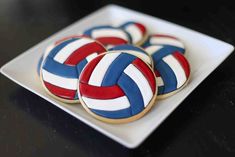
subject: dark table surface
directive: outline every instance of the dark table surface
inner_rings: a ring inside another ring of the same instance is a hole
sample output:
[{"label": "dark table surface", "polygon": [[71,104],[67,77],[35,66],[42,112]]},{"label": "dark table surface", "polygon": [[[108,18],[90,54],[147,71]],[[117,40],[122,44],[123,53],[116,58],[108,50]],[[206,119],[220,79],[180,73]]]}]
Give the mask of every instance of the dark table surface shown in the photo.
[{"label": "dark table surface", "polygon": [[[91,128],[34,94],[14,83],[2,75],[0,75],[0,156],[4,157],[19,156],[25,157],[32,156],[79,156],[152,156],[235,156],[235,54],[232,54],[182,103],[156,131],[152,133],[142,145],[135,149],[130,150],[115,142]],[[56,32],[101,7],[111,2],[124,6],[183,25],[190,28],[223,40],[234,45],[235,39],[235,9],[231,3],[225,1],[208,4],[198,1],[194,2],[186,1],[178,2],[173,4],[169,1],[156,1],[156,4],[140,0],[118,1],[94,0],[95,1],[86,0],[82,2],[71,0],[58,1],[54,0],[40,0],[36,1],[28,0],[0,0],[0,64],[1,66],[19,54]]]}]

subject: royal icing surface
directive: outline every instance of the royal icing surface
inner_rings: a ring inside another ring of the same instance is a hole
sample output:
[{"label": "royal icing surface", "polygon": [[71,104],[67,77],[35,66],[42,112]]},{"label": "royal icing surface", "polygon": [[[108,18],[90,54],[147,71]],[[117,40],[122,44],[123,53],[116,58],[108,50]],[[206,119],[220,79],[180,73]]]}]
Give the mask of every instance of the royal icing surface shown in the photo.
[{"label": "royal icing surface", "polygon": [[128,118],[133,116],[143,111],[149,104],[151,100],[156,93],[156,82],[155,77],[153,73],[147,64],[137,57],[133,55],[126,53],[117,52],[115,53],[107,53],[99,56],[95,58],[95,59],[88,63],[81,75],[79,83],[80,97],[85,104],[91,112],[102,117],[113,119]]},{"label": "royal icing surface", "polygon": [[84,30],[84,35],[88,36],[98,41],[104,45],[108,48],[110,48],[117,45],[126,44],[130,42],[130,37],[128,33],[123,30],[123,29],[110,26],[95,26],[97,27],[93,27],[85,31]]}]

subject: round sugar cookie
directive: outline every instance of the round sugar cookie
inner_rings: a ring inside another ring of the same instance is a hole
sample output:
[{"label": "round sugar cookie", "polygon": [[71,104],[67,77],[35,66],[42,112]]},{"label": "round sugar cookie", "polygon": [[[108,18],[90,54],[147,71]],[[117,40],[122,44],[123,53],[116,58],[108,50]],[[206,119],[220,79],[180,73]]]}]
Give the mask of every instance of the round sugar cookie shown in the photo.
[{"label": "round sugar cookie", "polygon": [[145,49],[152,57],[154,64],[154,72],[155,72],[158,89],[158,98],[165,98],[172,95],[184,87],[187,83],[189,79],[190,73],[190,65],[189,63],[182,53],[178,51],[178,50],[171,47],[166,47],[163,45],[151,45],[145,48]]},{"label": "round sugar cookie", "polygon": [[66,40],[57,45],[51,50],[43,61],[40,72],[41,81],[47,92],[52,96],[56,98],[61,101],[68,103],[74,103],[79,102],[78,95],[79,91],[78,90],[78,79],[81,72],[87,63],[96,57],[100,53],[106,52],[106,49],[99,43],[92,39],[88,38],[71,38],[73,39]]},{"label": "round sugar cookie", "polygon": [[146,27],[142,24],[138,22],[133,21],[129,21],[125,23],[120,26],[120,28],[124,29],[128,34],[129,32],[129,34],[131,38],[131,44],[138,45],[140,45],[144,43],[148,36],[147,33],[148,35]]},{"label": "round sugar cookie", "polygon": [[145,48],[151,45],[161,45],[165,47],[170,47],[175,50],[176,50],[181,53],[184,54],[185,54],[185,46],[183,42],[179,39],[175,37],[170,35],[160,34],[152,34],[154,35],[150,35],[146,41],[146,42],[141,46]]},{"label": "round sugar cookie", "polygon": [[97,26],[86,30],[83,34],[90,37],[90,38],[94,39],[98,41],[104,45],[106,46],[104,47],[110,48],[117,45],[126,44],[130,42],[130,38],[129,34],[122,29],[110,26]]},{"label": "round sugar cookie", "polygon": [[112,48],[108,49],[108,52],[123,52],[131,54],[136,56],[140,58],[147,63],[152,67],[153,67],[153,62],[151,56],[142,48],[132,45],[128,44],[123,44],[125,45],[119,45]]},{"label": "round sugar cookie", "polygon": [[146,63],[139,58],[131,54],[125,53],[119,52],[121,53],[108,52],[98,56],[86,65],[80,76],[79,81],[79,90],[80,92],[79,99],[86,111],[96,118],[102,121],[110,123],[124,123],[136,120],[140,118],[149,111],[155,102],[157,93],[157,89],[155,77],[154,73],[147,63]]}]

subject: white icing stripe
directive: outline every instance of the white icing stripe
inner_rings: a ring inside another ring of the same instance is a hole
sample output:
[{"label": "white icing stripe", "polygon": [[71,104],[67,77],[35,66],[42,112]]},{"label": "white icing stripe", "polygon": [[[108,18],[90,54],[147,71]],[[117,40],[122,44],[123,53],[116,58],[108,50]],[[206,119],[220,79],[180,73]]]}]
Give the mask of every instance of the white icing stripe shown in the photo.
[{"label": "white icing stripe", "polygon": [[92,39],[84,38],[80,39],[79,39],[71,43],[70,43],[63,48],[55,55],[54,60],[55,60],[60,63],[64,63],[69,56],[76,50],[81,47],[87,44],[94,42]]},{"label": "white icing stripe", "polygon": [[104,28],[106,29],[101,29],[95,30],[93,31],[91,37],[97,39],[95,38],[106,37],[117,37],[125,40],[128,41],[128,37],[127,37],[126,33],[121,30],[116,29],[112,29]]},{"label": "white icing stripe", "polygon": [[137,85],[140,91],[143,98],[145,108],[148,104],[151,99],[153,95],[151,88],[148,82],[145,77],[134,65],[130,64],[124,71]]},{"label": "white icing stripe", "polygon": [[138,27],[134,25],[130,25],[126,27],[125,30],[130,34],[132,39],[132,43],[136,43],[140,41],[141,40],[143,36],[141,31],[142,30],[138,29]]},{"label": "white icing stripe", "polygon": [[74,90],[77,90],[78,80],[74,78],[66,78],[55,75],[49,72],[44,69],[42,69],[42,74],[43,80],[44,80],[49,83],[62,88]]},{"label": "white icing stripe", "polygon": [[163,46],[157,45],[153,45],[149,46],[146,48],[145,49],[146,52],[150,55],[151,55],[163,48]]},{"label": "white icing stripe", "polygon": [[140,58],[144,61],[151,65],[151,60],[149,56],[148,55],[141,52],[136,51],[132,50],[115,50],[111,51],[108,52],[113,52],[117,53],[115,52],[119,53],[123,52],[131,54],[138,57],[139,58]]},{"label": "white icing stripe", "polygon": [[167,63],[174,72],[175,75],[177,80],[177,88],[181,87],[186,81],[187,80],[184,70],[181,65],[177,60],[176,58],[171,55],[169,55],[165,57],[164,56],[163,61]]},{"label": "white icing stripe", "polygon": [[96,66],[93,71],[90,77],[88,84],[96,86],[101,86],[102,81],[105,74],[107,70],[110,65],[120,54],[121,53],[112,53],[110,54],[106,54],[100,61]]},{"label": "white icing stripe", "polygon": [[184,47],[183,43],[178,40],[166,37],[153,37],[150,39],[150,43],[153,44],[159,44],[170,45],[182,48],[184,48]]},{"label": "white icing stripe", "polygon": [[89,55],[86,57],[86,60],[89,62],[93,59],[98,55],[97,53],[93,53]]},{"label": "white icing stripe", "polygon": [[114,99],[107,99],[103,100],[99,99],[94,99],[82,96],[82,99],[89,108],[99,110],[109,111],[113,111],[129,108],[130,106],[130,104],[126,96],[119,97]]},{"label": "white icing stripe", "polygon": [[156,77],[156,82],[157,86],[164,86],[164,83],[161,77]]}]

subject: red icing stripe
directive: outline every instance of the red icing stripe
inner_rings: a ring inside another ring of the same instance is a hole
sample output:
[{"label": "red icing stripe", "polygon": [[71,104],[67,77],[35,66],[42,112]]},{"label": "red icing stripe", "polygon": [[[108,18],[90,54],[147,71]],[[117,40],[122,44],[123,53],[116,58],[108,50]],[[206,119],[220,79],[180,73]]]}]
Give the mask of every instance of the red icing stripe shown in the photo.
[{"label": "red icing stripe", "polygon": [[159,71],[155,70],[154,72],[156,76],[156,77],[160,77],[160,75]]},{"label": "red icing stripe", "polygon": [[87,64],[83,70],[83,71],[80,77],[80,82],[84,83],[88,83],[88,82],[93,71],[96,66],[103,57],[105,55],[102,55],[98,56]]},{"label": "red icing stripe", "polygon": [[95,39],[105,45],[111,45],[109,44],[113,45],[126,44],[129,42],[125,40],[120,38],[114,37],[99,37],[101,38],[97,38]]},{"label": "red icing stripe", "polygon": [[80,81],[79,86],[79,88],[81,95],[91,98],[98,99],[111,99],[120,97],[125,95],[121,88],[118,86],[117,85],[113,86],[99,87],[82,83]]},{"label": "red icing stripe", "polygon": [[185,72],[186,77],[188,78],[190,74],[190,66],[186,58],[179,52],[174,52],[173,55],[179,62],[184,70]]},{"label": "red icing stripe", "polygon": [[153,93],[155,93],[156,87],[156,81],[154,75],[150,69],[146,64],[147,63],[144,63],[141,59],[137,58],[138,59],[135,59],[132,63],[137,69],[141,71],[148,81],[149,84],[151,88]]},{"label": "red icing stripe", "polygon": [[68,99],[70,100],[74,100],[76,94],[76,90],[72,90],[59,87],[49,83],[45,81],[44,80],[44,84],[49,91],[53,94],[62,98]]},{"label": "red icing stripe", "polygon": [[146,30],[145,26],[139,23],[135,23],[135,24],[141,31],[143,36],[146,32]]},{"label": "red icing stripe", "polygon": [[151,35],[154,37],[165,37],[174,39],[179,40],[177,38],[169,35],[157,34]]},{"label": "red icing stripe", "polygon": [[81,61],[87,57],[89,55],[93,53],[97,53],[99,54],[106,51],[104,47],[102,45],[95,42],[94,42],[87,44],[79,48],[72,53],[67,59],[64,63],[68,65],[76,65]]}]

